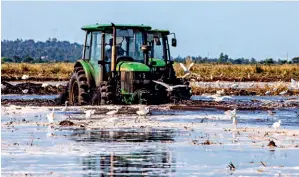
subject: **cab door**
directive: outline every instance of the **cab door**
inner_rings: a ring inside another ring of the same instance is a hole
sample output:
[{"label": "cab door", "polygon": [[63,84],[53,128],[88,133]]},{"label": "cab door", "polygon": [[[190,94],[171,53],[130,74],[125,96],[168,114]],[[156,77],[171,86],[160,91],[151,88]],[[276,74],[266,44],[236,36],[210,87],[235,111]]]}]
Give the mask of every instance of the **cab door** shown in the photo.
[{"label": "cab door", "polygon": [[91,35],[92,39],[91,40],[91,47],[90,62],[93,68],[94,72],[95,82],[96,86],[99,86],[100,82],[100,65],[98,63],[99,60],[101,60],[101,38],[102,33],[97,31],[96,32],[92,32]]}]

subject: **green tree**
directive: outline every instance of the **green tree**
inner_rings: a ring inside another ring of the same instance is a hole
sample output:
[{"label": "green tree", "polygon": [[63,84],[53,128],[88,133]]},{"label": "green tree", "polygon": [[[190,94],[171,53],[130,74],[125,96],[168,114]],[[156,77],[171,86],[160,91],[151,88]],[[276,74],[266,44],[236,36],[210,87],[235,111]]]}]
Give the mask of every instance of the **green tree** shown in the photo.
[{"label": "green tree", "polygon": [[28,56],[22,60],[24,61],[22,62],[29,63],[33,63],[34,62],[34,58]]},{"label": "green tree", "polygon": [[292,63],[299,63],[299,57],[295,57],[292,59]]},{"label": "green tree", "polygon": [[224,55],[225,54],[221,53],[218,60],[218,63],[223,63],[224,61]]}]

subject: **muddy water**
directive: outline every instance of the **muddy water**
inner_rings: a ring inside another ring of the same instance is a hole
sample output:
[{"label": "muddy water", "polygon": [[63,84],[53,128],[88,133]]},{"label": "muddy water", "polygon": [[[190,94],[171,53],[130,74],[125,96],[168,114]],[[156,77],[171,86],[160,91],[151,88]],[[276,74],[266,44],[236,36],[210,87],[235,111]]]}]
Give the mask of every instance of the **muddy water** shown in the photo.
[{"label": "muddy water", "polygon": [[[299,116],[296,108],[276,109],[274,115],[269,115],[267,111],[237,111],[239,123],[237,130],[233,129],[230,118],[224,115],[223,111],[215,109],[204,109],[197,111],[173,111],[153,108],[151,115],[144,118],[129,114],[121,114],[111,117],[97,113],[90,119],[86,120],[82,107],[72,107],[66,112],[61,112],[61,107],[55,107],[55,123],[50,125],[47,120],[46,115],[51,112],[52,108],[46,107],[29,107],[1,106],[1,147],[2,151],[1,162],[2,176],[31,176],[119,176],[123,175],[132,176],[200,176],[207,175],[214,176],[243,175],[250,176],[299,175]],[[59,122],[66,119],[74,122],[76,126],[68,127],[59,127]],[[282,120],[282,127],[276,131],[269,127],[278,119]],[[266,145],[273,139],[277,147],[271,148]],[[231,161],[234,165],[236,170],[230,170],[227,166]]]}]

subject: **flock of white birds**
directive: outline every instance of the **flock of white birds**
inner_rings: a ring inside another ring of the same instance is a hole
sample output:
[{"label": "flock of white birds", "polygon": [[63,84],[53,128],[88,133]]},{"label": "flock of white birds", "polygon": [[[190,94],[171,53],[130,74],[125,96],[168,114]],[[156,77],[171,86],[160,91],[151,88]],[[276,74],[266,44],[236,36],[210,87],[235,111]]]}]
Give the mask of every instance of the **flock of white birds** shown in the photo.
[{"label": "flock of white birds", "polygon": [[[221,96],[225,94],[224,89],[220,90],[218,90],[215,95],[207,96],[205,97],[213,98],[215,102],[224,101],[222,100],[226,98],[229,99],[233,98],[230,96]],[[171,92],[172,91],[176,88],[184,87],[188,87],[185,85],[176,85],[172,86],[163,82],[159,81],[152,81],[154,82],[161,85],[165,87],[167,91]],[[236,129],[237,127],[237,122],[238,124],[237,118],[236,109],[232,110],[225,111],[225,115],[230,116],[234,125]],[[180,65],[184,71],[185,75],[182,77],[184,78],[192,74],[198,76],[200,75],[191,72],[190,70],[194,64],[195,63],[191,63],[187,68],[184,64],[180,63]],[[139,116],[145,116],[150,113],[150,108],[147,106],[141,106],[137,112],[135,113]],[[84,110],[86,120],[90,119],[95,112],[95,110],[86,110],[85,112]],[[299,89],[299,81],[295,81],[294,79],[291,79],[291,83],[290,85],[292,89]],[[54,122],[54,107],[52,111],[50,114],[46,115],[50,124]],[[119,113],[119,107],[116,107],[115,110],[110,111],[106,113],[106,115],[113,116]],[[271,92],[271,90],[270,90],[265,93],[266,95],[270,95],[272,91],[277,91],[278,87],[282,84],[282,82],[278,82],[275,86]],[[281,121],[280,119],[279,121],[274,123],[272,127],[276,129],[280,127]],[[240,86],[236,83],[235,83],[230,86],[235,89],[239,87]],[[68,101],[65,102],[65,107],[61,109],[64,113],[67,109],[67,105]],[[23,75],[21,79],[25,80],[29,79],[29,75]],[[43,83],[41,87],[46,87],[50,85],[47,83]],[[283,95],[289,91],[287,90],[283,91],[278,94]],[[24,94],[28,93],[28,89],[21,90]],[[56,88],[60,86],[59,82],[56,86]],[[217,85],[220,81],[216,81]],[[117,118],[112,120],[115,122]],[[2,89],[5,86],[1,85]]]},{"label": "flock of white birds", "polygon": [[[139,105],[139,110],[135,112],[138,116],[142,116],[146,117],[146,115],[150,114],[150,108],[149,106],[141,105],[140,107]],[[92,115],[94,115],[96,110],[92,109],[88,110],[84,110],[86,121],[91,119]],[[51,113],[47,114],[47,118],[49,123],[54,123],[55,112],[53,108]],[[115,106],[115,110],[110,111],[105,114],[113,117],[117,114],[119,113],[119,109],[122,107]],[[67,102],[66,100],[65,105],[61,110],[61,112],[65,112],[67,111],[67,107],[68,101]],[[110,116],[109,121],[115,122],[113,123],[117,122],[118,118],[111,118]]]}]

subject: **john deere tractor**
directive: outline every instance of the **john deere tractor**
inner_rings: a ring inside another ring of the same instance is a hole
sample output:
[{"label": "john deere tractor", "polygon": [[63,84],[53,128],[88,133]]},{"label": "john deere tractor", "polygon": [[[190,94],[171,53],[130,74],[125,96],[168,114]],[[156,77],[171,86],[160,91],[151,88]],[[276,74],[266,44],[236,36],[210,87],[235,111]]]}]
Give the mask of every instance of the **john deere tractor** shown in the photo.
[{"label": "john deere tractor", "polygon": [[[142,25],[133,25],[115,24],[99,24],[83,26],[81,29],[86,32],[85,41],[83,49],[82,59],[76,61],[72,75],[64,91],[60,96],[60,102],[63,103],[68,100],[70,105],[107,104],[158,104],[170,102],[174,95],[176,98],[185,99],[190,99],[190,89],[188,83],[184,83],[175,77],[175,73],[172,67],[172,63],[169,58],[170,57],[167,33],[152,31],[150,26]],[[179,92],[186,94],[182,96],[175,93],[169,94],[164,87],[152,81],[159,80],[172,85],[177,84],[186,84],[186,87],[181,88]],[[152,42],[157,39],[162,40],[163,56],[159,58],[154,55],[158,55],[159,51],[151,51],[160,45]],[[175,37],[171,42],[176,44]]]}]

